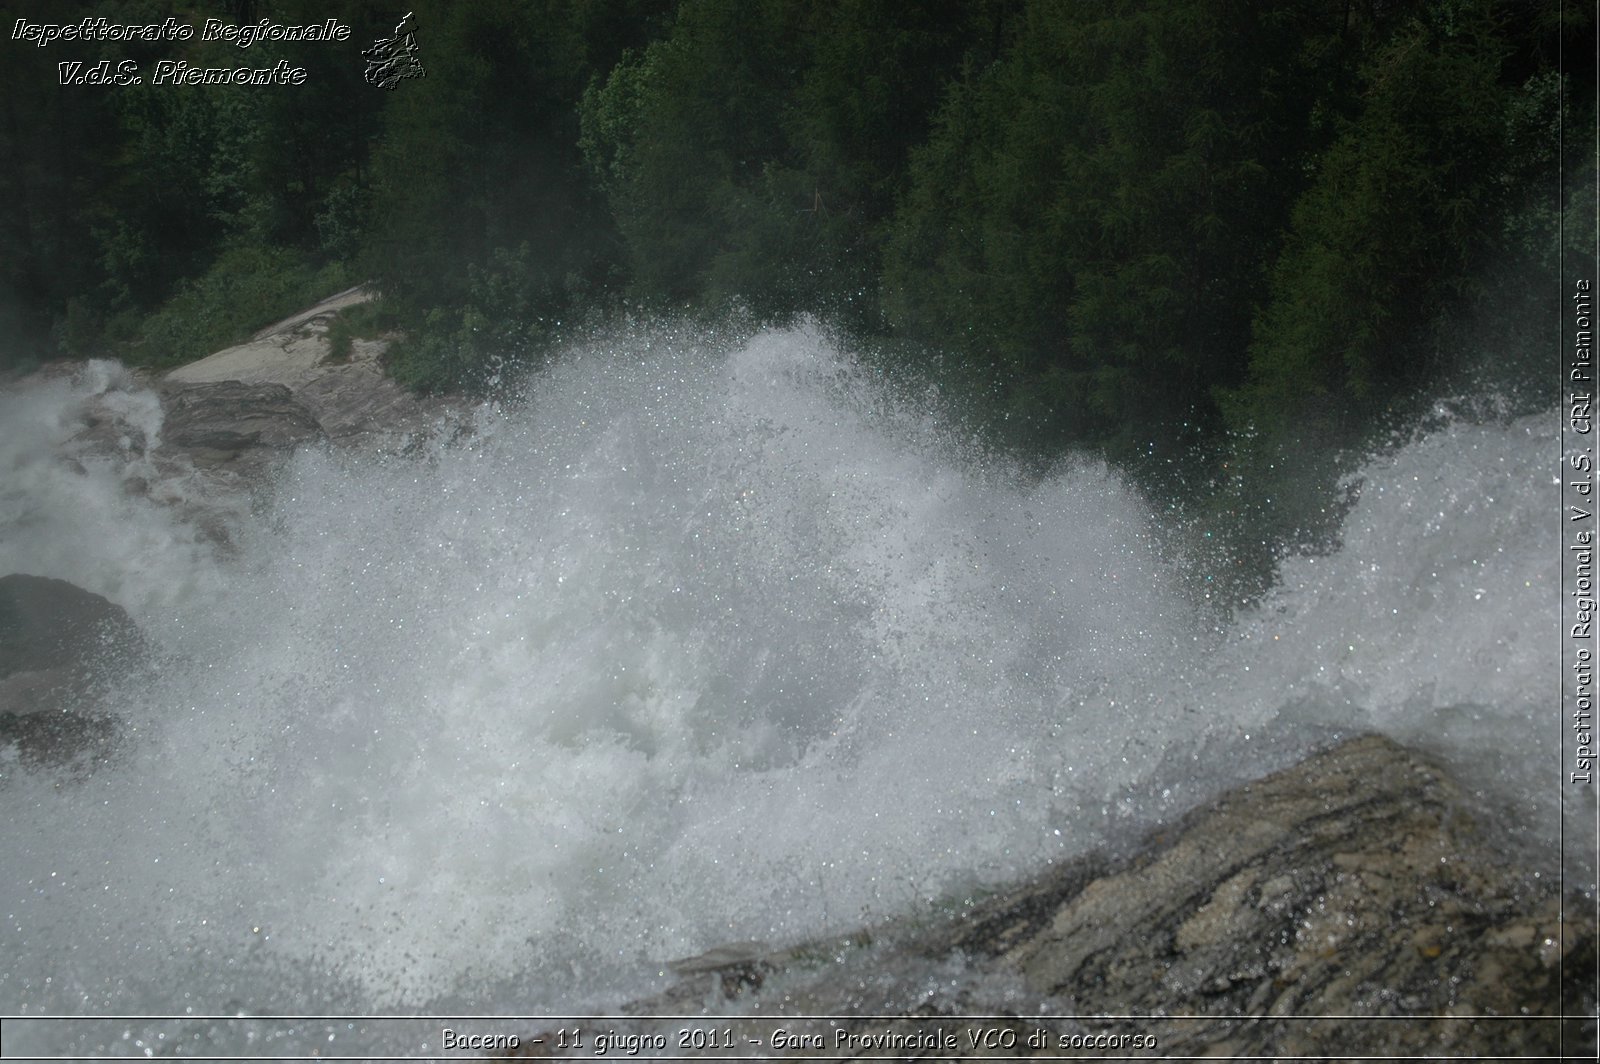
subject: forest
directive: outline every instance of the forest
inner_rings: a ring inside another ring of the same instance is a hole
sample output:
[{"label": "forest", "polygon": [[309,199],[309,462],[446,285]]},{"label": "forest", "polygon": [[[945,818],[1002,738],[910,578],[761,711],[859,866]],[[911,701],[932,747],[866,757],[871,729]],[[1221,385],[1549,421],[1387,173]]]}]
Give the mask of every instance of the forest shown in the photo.
[{"label": "forest", "polygon": [[[997,446],[1046,464],[1071,448],[1099,453],[1173,504],[1202,497],[1272,551],[1317,538],[1345,457],[1412,422],[1442,395],[1492,395],[1502,413],[1555,403],[1559,275],[1583,270],[1594,230],[1593,4],[1571,0],[412,0],[36,1],[0,5],[0,370],[52,359],[108,356],[156,369],[197,358],[338,289],[370,281],[383,297],[339,323],[345,334],[394,334],[390,372],[416,390],[479,392],[610,320],[674,315],[746,329],[813,317],[888,370],[938,384]],[[89,15],[115,23],[346,24],[349,40],[25,40],[17,23],[75,23]],[[297,84],[62,84],[61,63],[120,64],[304,69]],[[363,50],[392,35],[406,12],[422,74],[385,89],[370,82]]]}]

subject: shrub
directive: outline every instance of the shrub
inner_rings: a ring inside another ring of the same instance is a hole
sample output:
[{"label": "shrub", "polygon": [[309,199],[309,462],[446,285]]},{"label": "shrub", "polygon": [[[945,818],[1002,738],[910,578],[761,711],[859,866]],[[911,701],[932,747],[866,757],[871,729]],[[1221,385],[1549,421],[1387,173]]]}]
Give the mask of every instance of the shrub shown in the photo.
[{"label": "shrub", "polygon": [[145,320],[128,359],[135,363],[158,368],[183,364],[249,338],[250,333],[355,282],[347,267],[336,262],[319,268],[306,256],[290,249],[235,246],[225,251],[203,275],[182,284],[176,294]]}]

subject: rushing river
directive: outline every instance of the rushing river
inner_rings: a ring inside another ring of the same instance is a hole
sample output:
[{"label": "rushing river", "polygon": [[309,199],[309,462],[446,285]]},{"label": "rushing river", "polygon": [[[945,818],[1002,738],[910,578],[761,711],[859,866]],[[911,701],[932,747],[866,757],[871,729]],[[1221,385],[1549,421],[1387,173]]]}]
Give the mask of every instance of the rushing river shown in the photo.
[{"label": "rushing river", "polygon": [[[666,329],[574,352],[530,382],[525,401],[478,413],[471,433],[405,459],[302,450],[279,478],[270,507],[224,510],[230,548],[206,534],[179,478],[127,491],[141,458],[63,463],[54,453],[113,369],[0,395],[0,571],[63,577],[124,605],[158,649],[158,668],[111,695],[129,734],[117,761],[79,782],[0,761],[0,1014],[578,1011],[660,988],[661,962],[741,939],[785,943],[917,910],[952,892],[1007,880],[1084,849],[1131,840],[1141,828],[1342,734],[1375,729],[1443,755],[1546,854],[1559,834],[1556,415],[1485,425],[1453,422],[1368,465],[1336,554],[1287,560],[1277,589],[1227,623],[1193,602],[1195,577],[1138,494],[1096,462],[1068,462],[1041,478],[984,455],[928,401],[896,392],[811,329],[724,343]],[[160,437],[159,406],[139,391],[117,393],[130,435]],[[16,1033],[58,1052],[65,1027]],[[116,1052],[159,1043],[136,1024]]]}]

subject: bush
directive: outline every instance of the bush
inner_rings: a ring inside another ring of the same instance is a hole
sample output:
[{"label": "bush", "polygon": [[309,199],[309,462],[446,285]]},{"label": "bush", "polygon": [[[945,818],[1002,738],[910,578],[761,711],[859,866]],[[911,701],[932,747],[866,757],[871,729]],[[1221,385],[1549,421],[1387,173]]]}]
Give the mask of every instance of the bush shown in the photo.
[{"label": "bush", "polygon": [[426,391],[470,390],[479,392],[493,387],[507,364],[525,364],[541,359],[559,335],[566,320],[579,309],[588,295],[581,276],[571,273],[559,283],[535,262],[532,248],[525,241],[516,248],[494,248],[487,264],[467,265],[466,303],[459,309],[432,308],[406,327],[408,335],[390,351],[391,374],[406,387]]},{"label": "bush", "polygon": [[146,319],[129,355],[129,362],[159,368],[183,364],[247,339],[252,332],[356,282],[346,266],[336,263],[318,268],[307,256],[289,249],[236,246],[225,251],[202,276],[182,284],[177,294]]}]

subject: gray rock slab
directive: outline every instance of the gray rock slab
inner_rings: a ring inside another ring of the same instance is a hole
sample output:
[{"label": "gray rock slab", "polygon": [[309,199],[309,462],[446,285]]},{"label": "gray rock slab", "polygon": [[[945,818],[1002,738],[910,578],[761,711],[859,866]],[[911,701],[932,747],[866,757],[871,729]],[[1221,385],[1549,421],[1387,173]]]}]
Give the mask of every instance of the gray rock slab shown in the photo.
[{"label": "gray rock slab", "polygon": [[[1507,856],[1503,827],[1479,823],[1449,772],[1426,757],[1384,738],[1364,735],[1222,796],[1151,835],[1133,855],[1114,859],[1091,854],[978,900],[954,901],[936,914],[757,956],[748,945],[673,968],[675,986],[626,1010],[634,1016],[715,1013],[736,1044],[768,1045],[783,1016],[831,1016],[824,1048],[793,1044],[774,1058],[968,1059],[1043,1056],[1307,1059],[1567,1056],[1594,1059],[1596,932],[1593,899],[1561,896],[1554,876],[1539,876]],[[938,1035],[960,1038],[955,1048],[927,1049]],[[1107,1039],[1154,1038],[1145,1050]],[[973,1045],[968,1032],[984,1032],[989,1042]],[[790,1030],[824,1029],[789,1021]]]},{"label": "gray rock slab", "polygon": [[64,580],[24,574],[11,574],[0,578],[0,678],[27,672],[78,673],[108,658],[121,663],[138,647],[137,627],[123,608],[102,597]]},{"label": "gray rock slab", "polygon": [[310,409],[284,384],[222,381],[205,383],[165,385],[163,392],[165,418],[162,430],[163,443],[183,450],[198,464],[221,464],[235,461],[243,455],[260,449],[282,452],[323,437],[322,428]]},{"label": "gray rock slab", "polygon": [[0,748],[15,749],[23,763],[91,765],[110,755],[120,728],[114,719],[99,708],[97,695],[107,679],[124,677],[138,666],[144,650],[137,628],[122,607],[63,580],[23,574],[0,576]]},{"label": "gray rock slab", "polygon": [[168,372],[163,389],[175,395],[192,386],[234,384],[283,387],[310,414],[322,436],[339,441],[356,441],[425,431],[439,415],[458,406],[448,400],[423,399],[409,393],[386,374],[382,361],[389,339],[354,339],[348,359],[334,360],[327,334],[334,318],[343,309],[376,298],[370,286],[357,286],[258,332],[251,340]]}]

